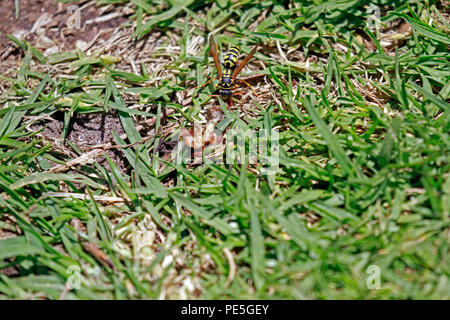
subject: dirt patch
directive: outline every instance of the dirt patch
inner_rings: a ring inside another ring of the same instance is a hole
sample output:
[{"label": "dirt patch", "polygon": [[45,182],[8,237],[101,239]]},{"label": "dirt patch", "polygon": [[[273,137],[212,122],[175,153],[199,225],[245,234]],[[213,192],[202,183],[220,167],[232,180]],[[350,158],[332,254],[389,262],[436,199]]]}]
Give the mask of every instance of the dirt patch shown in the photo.
[{"label": "dirt patch", "polygon": [[70,131],[68,138],[80,147],[84,147],[109,143],[110,142],[114,142],[112,134],[113,131],[120,135],[124,133],[121,123],[117,116],[100,114],[74,114],[73,125]]},{"label": "dirt patch", "polygon": [[16,18],[15,1],[2,1],[0,5],[0,14],[2,18],[2,22],[0,25],[0,49],[2,51],[10,45],[10,42],[6,35],[21,32],[26,32],[31,30],[35,22],[43,13],[47,13],[54,17],[60,6],[62,10],[62,5],[55,5],[55,2],[51,0],[46,1],[26,0],[19,0],[19,8],[18,17]]},{"label": "dirt patch", "polygon": [[[0,13],[2,20],[0,27],[0,62],[3,66],[3,61],[14,59],[14,56],[22,53],[6,36],[11,34],[20,39],[26,40],[45,54],[73,50],[77,45],[88,43],[99,38],[106,40],[111,36],[112,31],[127,21],[126,13],[122,10],[115,10],[114,6],[99,7],[92,1],[80,1],[72,3],[58,3],[53,0],[19,0],[20,7],[17,19],[14,1],[0,1]],[[4,73],[6,70],[2,67],[0,72]]]},{"label": "dirt patch", "polygon": [[[105,145],[109,143],[116,145],[112,133],[114,131],[119,135],[123,135],[124,131],[120,122],[117,116],[109,114],[74,114],[70,124],[66,140],[70,141],[82,150],[95,146]],[[47,141],[60,141],[63,130],[63,122],[58,119],[52,120],[42,120],[31,128],[34,130],[38,130],[45,128],[41,134]],[[106,168],[111,171],[104,155],[110,157],[113,161],[121,170],[125,170],[126,166],[126,160],[120,150],[114,149],[110,149],[103,152],[95,158],[95,161]]]}]

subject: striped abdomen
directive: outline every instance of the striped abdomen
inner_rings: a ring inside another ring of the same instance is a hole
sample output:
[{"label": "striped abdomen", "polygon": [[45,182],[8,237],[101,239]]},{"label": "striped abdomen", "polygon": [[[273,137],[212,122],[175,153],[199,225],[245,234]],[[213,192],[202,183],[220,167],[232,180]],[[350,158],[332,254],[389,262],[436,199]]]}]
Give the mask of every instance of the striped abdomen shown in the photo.
[{"label": "striped abdomen", "polygon": [[223,58],[223,64],[226,69],[230,69],[234,68],[241,52],[241,50],[239,46],[233,46],[230,48],[224,53]]}]

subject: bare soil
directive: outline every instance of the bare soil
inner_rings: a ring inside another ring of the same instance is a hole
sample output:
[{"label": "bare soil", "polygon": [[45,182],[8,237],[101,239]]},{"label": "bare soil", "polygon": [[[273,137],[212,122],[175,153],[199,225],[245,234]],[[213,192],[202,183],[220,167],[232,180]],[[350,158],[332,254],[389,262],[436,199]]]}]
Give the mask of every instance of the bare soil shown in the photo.
[{"label": "bare soil", "polygon": [[[50,48],[56,52],[73,51],[79,41],[86,43],[100,40],[99,33],[102,40],[108,40],[114,30],[124,23],[127,19],[126,15],[121,12],[115,12],[115,6],[99,7],[92,1],[80,1],[72,3],[59,3],[54,0],[20,0],[19,14],[16,19],[15,0],[1,0],[0,5],[0,14],[2,18],[0,25],[0,73],[9,76],[15,73],[23,58],[24,52],[8,39],[7,35],[11,34],[18,38],[29,42],[40,51],[44,52]],[[124,132],[117,115],[111,114],[74,114],[66,139],[72,142],[81,149],[92,146],[110,143],[115,144],[112,135],[112,130],[121,136]],[[63,126],[63,117],[56,114],[49,119],[42,120],[32,126],[33,130],[38,130],[45,128],[42,134],[44,139],[53,142],[61,141]],[[94,160],[108,168],[104,155],[108,155],[121,169],[125,169],[125,162],[120,152],[116,150],[108,150]],[[80,8],[80,30],[75,24],[74,16],[75,8]]]},{"label": "bare soil", "polygon": [[[104,8],[97,7],[94,3],[86,6],[86,1],[80,1],[72,3],[58,3],[53,0],[19,0],[20,6],[18,18],[16,20],[16,12],[13,0],[8,1],[4,0],[0,2],[0,14],[2,18],[0,25],[0,52],[4,52],[8,47],[12,45],[7,36],[9,34],[25,34],[25,40],[29,41],[32,45],[41,46],[38,38],[41,34],[32,28],[41,26],[38,22],[39,18],[46,22],[41,28],[34,28],[44,30],[43,35],[58,45],[62,52],[63,51],[74,49],[77,41],[80,40],[87,42],[93,40],[98,33],[105,29],[111,29],[119,26],[126,21],[126,17],[120,16],[104,21],[95,19],[108,13]],[[78,6],[80,9],[80,29],[73,28],[73,22],[72,18],[74,13],[73,6]],[[109,34],[104,34],[103,37],[108,38]],[[114,7],[109,8],[113,11]]]},{"label": "bare soil", "polygon": [[[108,114],[75,114],[71,121],[66,139],[70,141],[82,150],[89,147],[105,145],[109,143],[115,144],[112,133],[113,131],[119,135],[123,135],[124,131],[119,119],[116,115]],[[63,132],[63,120],[58,117],[52,117],[55,119],[49,120],[42,120],[32,127],[36,131],[44,128],[42,135],[45,139],[51,142],[60,140]],[[95,161],[104,167],[109,171],[109,166],[106,160],[105,155],[112,159],[115,164],[122,170],[126,170],[126,161],[121,151],[113,149],[103,151],[102,154],[95,158]]]}]

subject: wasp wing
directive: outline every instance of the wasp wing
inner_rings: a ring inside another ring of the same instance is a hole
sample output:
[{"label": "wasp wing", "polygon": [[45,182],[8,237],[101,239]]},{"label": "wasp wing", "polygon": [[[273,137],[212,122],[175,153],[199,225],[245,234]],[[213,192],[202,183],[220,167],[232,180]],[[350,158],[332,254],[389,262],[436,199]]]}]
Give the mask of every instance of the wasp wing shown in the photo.
[{"label": "wasp wing", "polygon": [[217,70],[219,80],[221,77],[222,79],[222,75],[219,57],[217,46],[214,39],[213,35],[211,34],[209,38],[210,48],[211,53],[213,57],[215,65]]}]

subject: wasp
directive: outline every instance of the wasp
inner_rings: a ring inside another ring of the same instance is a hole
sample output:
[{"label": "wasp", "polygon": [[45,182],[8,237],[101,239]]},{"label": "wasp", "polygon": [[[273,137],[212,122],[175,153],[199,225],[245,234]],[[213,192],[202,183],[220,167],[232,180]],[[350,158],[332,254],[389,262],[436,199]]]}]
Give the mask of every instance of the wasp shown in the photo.
[{"label": "wasp", "polygon": [[[217,76],[220,81],[216,86],[218,90],[219,95],[231,98],[234,95],[241,94],[239,93],[232,93],[236,86],[236,82],[242,82],[248,86],[253,90],[253,88],[245,81],[241,79],[236,79],[241,70],[242,70],[252,57],[257,50],[257,45],[251,51],[239,65],[237,63],[241,50],[239,46],[233,46],[226,51],[223,55],[223,70],[222,70],[217,47],[212,33],[209,38],[210,51],[214,61],[218,76]],[[217,78],[215,77],[197,88],[205,86],[215,79]]]}]

